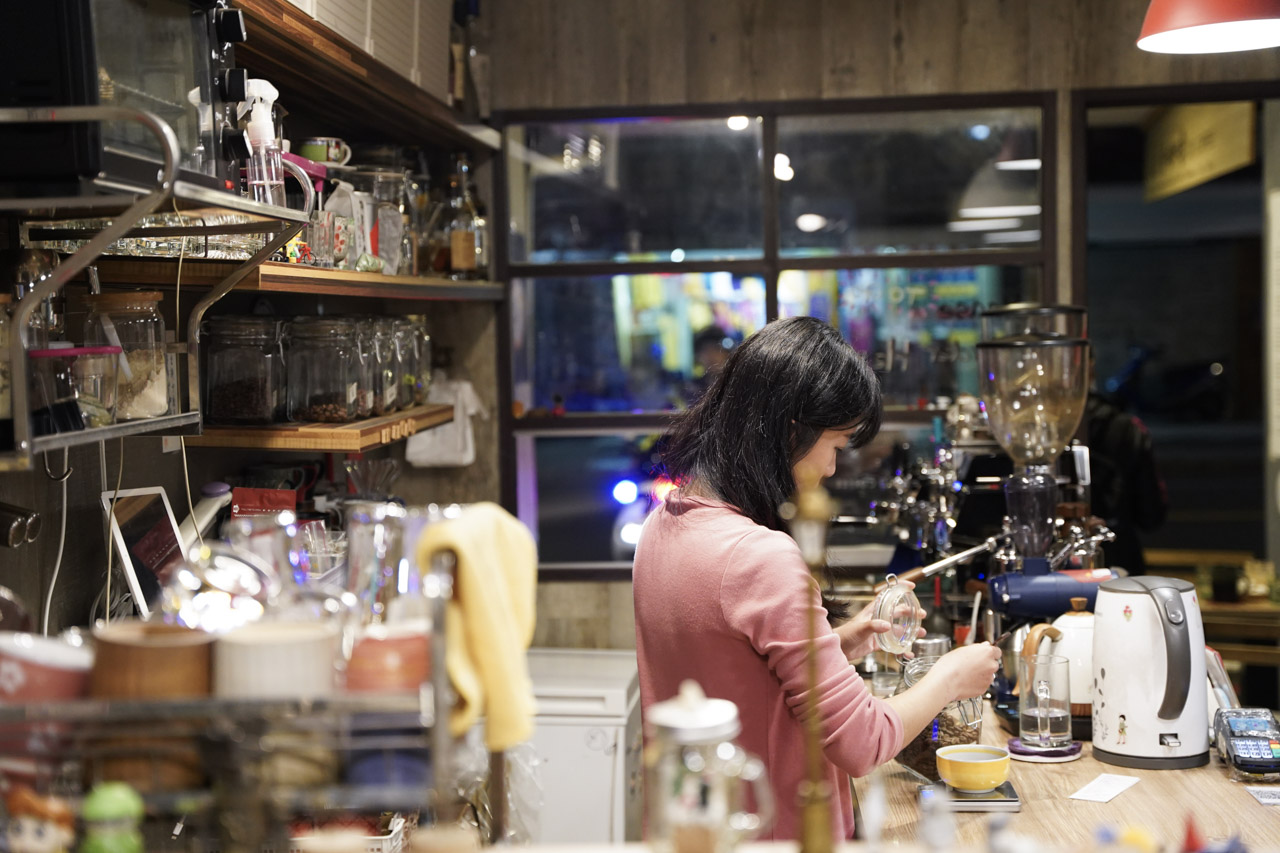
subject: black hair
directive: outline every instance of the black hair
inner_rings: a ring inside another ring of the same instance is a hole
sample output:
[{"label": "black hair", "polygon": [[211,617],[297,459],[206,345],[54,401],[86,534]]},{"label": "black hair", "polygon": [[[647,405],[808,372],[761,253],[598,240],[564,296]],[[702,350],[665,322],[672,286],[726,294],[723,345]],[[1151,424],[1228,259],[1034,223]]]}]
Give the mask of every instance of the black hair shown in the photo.
[{"label": "black hair", "polygon": [[831,325],[809,316],[773,321],[734,349],[711,387],[667,434],[661,460],[667,475],[679,485],[696,479],[700,486],[760,525],[773,529],[785,529],[778,509],[796,490],[792,467],[828,429],[853,429],[851,446],[863,446],[877,434],[883,413],[879,381],[864,359],[844,341]]}]

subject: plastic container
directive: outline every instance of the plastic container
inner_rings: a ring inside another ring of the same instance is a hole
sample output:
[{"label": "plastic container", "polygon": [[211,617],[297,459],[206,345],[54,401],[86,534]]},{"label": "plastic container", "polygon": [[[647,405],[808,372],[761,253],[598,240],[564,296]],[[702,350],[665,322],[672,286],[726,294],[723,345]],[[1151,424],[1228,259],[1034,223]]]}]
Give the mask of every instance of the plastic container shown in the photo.
[{"label": "plastic container", "polygon": [[[897,761],[912,772],[931,783],[936,783],[941,780],[936,761],[937,749],[948,746],[977,743],[981,735],[982,709],[980,696],[948,703],[918,735],[905,745],[896,757]],[[920,681],[937,662],[940,657],[919,657],[906,662],[898,692],[902,692]]]},{"label": "plastic container", "polygon": [[891,627],[890,631],[876,635],[876,643],[879,648],[893,654],[902,654],[910,651],[917,637],[920,624],[918,599],[910,588],[903,584],[898,584],[896,575],[890,573],[887,577],[887,586],[877,597],[874,603],[873,618],[889,622]]},{"label": "plastic container", "polygon": [[356,325],[352,319],[326,317],[303,317],[293,320],[286,357],[288,380],[288,413],[290,421],[307,422],[344,423],[355,419],[358,390],[358,361],[356,355]]},{"label": "plastic container", "polygon": [[114,422],[117,391],[117,370],[122,352],[119,347],[77,347],[67,346],[29,351],[30,367],[29,400],[32,422],[32,433],[37,436],[77,431],[92,427],[106,426]]},{"label": "plastic container", "polygon": [[265,425],[284,420],[286,415],[286,377],[279,324],[274,318],[259,316],[225,316],[210,318],[207,325],[208,341],[206,360],[206,390],[204,398],[204,420],[212,424],[245,425]]},{"label": "plastic container", "polygon": [[89,313],[84,324],[84,337],[87,347],[118,346],[124,351],[119,364],[116,420],[127,421],[154,418],[169,414],[170,404],[165,349],[165,325],[159,310],[162,294],[153,290],[92,295],[86,298]]}]

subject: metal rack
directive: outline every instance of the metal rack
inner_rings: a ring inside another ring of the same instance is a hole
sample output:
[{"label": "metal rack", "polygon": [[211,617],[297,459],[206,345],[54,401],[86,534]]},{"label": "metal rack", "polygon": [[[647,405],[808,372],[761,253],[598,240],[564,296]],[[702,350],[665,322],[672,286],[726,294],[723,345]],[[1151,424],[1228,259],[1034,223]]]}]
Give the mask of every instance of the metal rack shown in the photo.
[{"label": "metal rack", "polygon": [[[103,106],[0,108],[0,124],[126,121],[139,123],[159,141],[163,154],[154,186],[145,191],[95,177],[80,197],[0,199],[0,211],[14,211],[29,221],[44,217],[66,217],[85,212],[112,217],[99,231],[70,234],[88,240],[18,302],[14,312],[10,349],[14,442],[13,452],[0,452],[0,471],[29,469],[34,453],[138,434],[194,434],[200,432],[199,327],[206,311],[250,272],[293,238],[309,220],[316,196],[310,182],[297,166],[284,160],[285,167],[300,181],[304,194],[304,208],[296,210],[261,203],[178,179],[179,146],[174,132],[162,119],[147,111]],[[188,325],[189,340],[176,348],[187,358],[188,410],[144,421],[131,422],[36,438],[31,433],[27,369],[28,321],[37,304],[55,294],[118,239],[133,235],[185,237],[225,233],[258,233],[270,235],[262,249],[234,269],[193,308]],[[253,220],[235,225],[134,227],[167,202],[175,208],[211,207],[248,214]]]},{"label": "metal rack", "polygon": [[[264,700],[201,698],[126,701],[95,699],[19,705],[0,705],[0,764],[9,772],[33,777],[38,788],[76,803],[96,781],[120,778],[121,762],[127,762],[128,780],[145,791],[148,849],[232,853],[287,850],[289,816],[299,813],[360,811],[418,813],[452,821],[460,812],[447,716],[454,700],[445,667],[445,607],[453,592],[454,554],[440,551],[433,559],[422,583],[432,619],[430,678],[419,690],[400,693],[349,693],[323,697]],[[307,762],[375,755],[399,749],[430,756],[430,781],[423,784],[339,784],[329,779],[309,783],[281,779],[272,762],[289,761],[294,769]],[[173,784],[175,776],[190,776],[195,771],[204,783],[186,787]]]}]

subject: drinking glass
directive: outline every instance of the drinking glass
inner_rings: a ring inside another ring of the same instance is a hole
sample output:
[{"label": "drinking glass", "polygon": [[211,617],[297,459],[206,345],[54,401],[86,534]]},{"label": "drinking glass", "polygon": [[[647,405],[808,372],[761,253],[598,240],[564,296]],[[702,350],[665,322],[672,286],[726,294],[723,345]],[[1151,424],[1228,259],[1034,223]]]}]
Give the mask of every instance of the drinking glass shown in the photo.
[{"label": "drinking glass", "polygon": [[1019,693],[1019,737],[1024,745],[1031,748],[1054,749],[1068,746],[1071,742],[1071,728],[1069,678],[1069,658],[1059,655],[1034,655],[1025,655],[1020,659],[1018,683]]},{"label": "drinking glass", "polygon": [[305,239],[311,251],[311,264],[323,268],[332,268],[334,264],[334,240],[335,214],[331,211],[317,210],[312,213],[310,221],[306,227],[306,234]]}]

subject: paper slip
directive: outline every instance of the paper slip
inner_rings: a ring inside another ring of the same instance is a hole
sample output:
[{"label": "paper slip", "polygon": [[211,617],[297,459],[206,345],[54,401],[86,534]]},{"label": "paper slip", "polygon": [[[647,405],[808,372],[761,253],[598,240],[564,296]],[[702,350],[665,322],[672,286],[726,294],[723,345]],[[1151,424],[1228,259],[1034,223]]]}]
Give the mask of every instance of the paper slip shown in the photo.
[{"label": "paper slip", "polygon": [[1070,795],[1071,799],[1083,800],[1097,802],[1108,802],[1133,785],[1139,782],[1140,778],[1103,773],[1074,793]]},{"label": "paper slip", "polygon": [[1280,805],[1280,789],[1272,787],[1245,786],[1245,789],[1260,803],[1264,805]]}]

